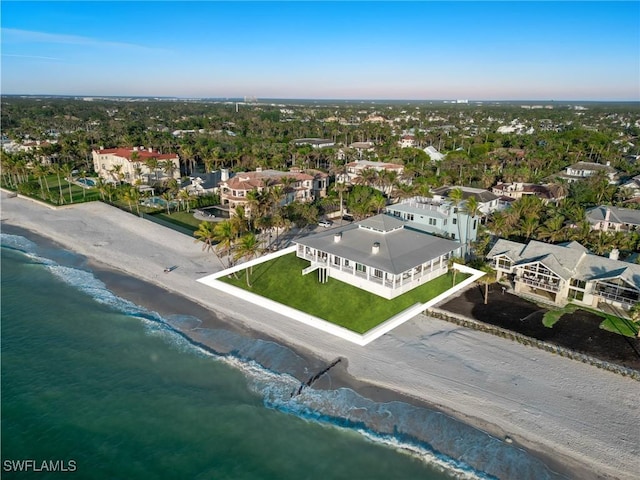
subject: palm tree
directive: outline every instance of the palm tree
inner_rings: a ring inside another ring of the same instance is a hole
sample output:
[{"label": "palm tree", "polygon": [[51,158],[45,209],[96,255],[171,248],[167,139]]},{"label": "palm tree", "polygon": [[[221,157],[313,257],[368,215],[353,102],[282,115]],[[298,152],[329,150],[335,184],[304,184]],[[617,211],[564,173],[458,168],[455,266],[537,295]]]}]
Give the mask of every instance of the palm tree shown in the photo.
[{"label": "palm tree", "polygon": [[159,162],[157,158],[156,157],[152,157],[148,159],[147,159],[145,163],[150,172],[153,172],[156,183],[158,179],[158,177],[157,173],[159,166]]},{"label": "palm tree", "polygon": [[35,175],[39,182],[42,197],[45,198],[45,190],[43,181],[48,173],[50,169],[45,165],[41,163],[37,163],[32,170],[33,174]]},{"label": "palm tree", "polygon": [[73,203],[72,192],[71,188],[72,182],[72,174],[73,168],[71,164],[67,163],[66,163],[61,166],[61,172],[66,180],[68,184],[69,200],[70,203]]},{"label": "palm tree", "polygon": [[538,238],[543,239],[547,239],[549,242],[554,243],[561,240],[565,239],[565,232],[563,229],[565,217],[559,214],[557,214],[546,220],[544,224],[540,226],[538,233]]},{"label": "palm tree", "polygon": [[133,212],[132,204],[135,204],[138,215],[140,214],[139,207],[140,193],[138,189],[134,187],[130,187],[124,192],[123,199],[128,203],[130,211]]},{"label": "palm tree", "polygon": [[489,294],[488,288],[489,284],[496,282],[496,272],[489,264],[485,264],[481,266],[480,270],[486,274],[481,278],[483,278],[483,282],[485,286],[484,301],[484,305],[488,304],[488,292]]},{"label": "palm tree", "polygon": [[448,268],[448,270],[453,272],[453,281],[452,286],[455,286],[456,282],[457,269],[454,268],[454,264],[456,263],[460,264],[464,264],[464,260],[460,257],[450,256],[447,262]]},{"label": "palm tree", "polygon": [[468,254],[471,250],[471,237],[470,233],[471,229],[471,220],[473,219],[477,226],[477,219],[476,217],[480,211],[478,199],[474,196],[470,196],[466,201],[464,207],[464,212],[467,216],[466,241],[466,250]]},{"label": "palm tree", "polygon": [[173,194],[169,191],[165,192],[164,192],[161,196],[164,201],[165,201],[167,209],[167,214],[170,215],[170,205],[173,200]]},{"label": "palm tree", "polygon": [[217,243],[216,249],[219,253],[227,253],[228,267],[232,267],[231,255],[234,243],[237,238],[238,232],[231,220],[225,220],[214,225],[213,240]]},{"label": "palm tree", "polygon": [[[250,260],[259,254],[261,250],[261,243],[257,236],[253,232],[249,232],[240,238],[236,244],[236,251],[233,258],[236,260],[243,258]],[[247,286],[251,288],[250,279],[250,275],[252,272],[252,267],[245,268]]]},{"label": "palm tree", "polygon": [[[458,187],[449,191],[448,196],[452,203],[454,207],[454,211],[456,215],[456,222],[459,236],[457,237],[464,248],[466,242],[463,242],[460,225],[460,204],[463,199],[463,194],[462,189]],[[466,258],[466,248],[462,255]]]},{"label": "palm tree", "polygon": [[59,189],[59,204],[63,204],[65,203],[62,190],[61,177],[62,170],[62,166],[58,164],[55,164],[53,168],[57,176]]},{"label": "palm tree", "polygon": [[175,165],[172,160],[167,160],[163,162],[161,162],[160,166],[166,175],[171,179],[173,179],[176,168]]},{"label": "palm tree", "polygon": [[195,241],[203,243],[202,249],[208,251],[213,251],[216,256],[224,268],[226,268],[216,247],[217,238],[216,231],[216,225],[211,222],[203,221],[198,225],[198,229],[194,231]]}]

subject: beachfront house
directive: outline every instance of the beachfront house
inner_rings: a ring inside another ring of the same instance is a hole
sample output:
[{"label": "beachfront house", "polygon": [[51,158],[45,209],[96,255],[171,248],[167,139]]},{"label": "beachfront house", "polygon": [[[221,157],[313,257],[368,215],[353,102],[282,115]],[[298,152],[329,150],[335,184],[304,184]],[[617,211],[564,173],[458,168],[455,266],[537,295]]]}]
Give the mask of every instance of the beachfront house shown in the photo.
[{"label": "beachfront house", "polygon": [[406,221],[409,227],[456,240],[461,240],[463,244],[475,241],[477,236],[479,217],[467,214],[463,203],[457,207],[447,200],[436,201],[432,198],[416,196],[408,199],[404,199],[395,204],[386,206],[385,212],[391,215]]},{"label": "beachfront house", "polygon": [[328,181],[328,174],[314,170],[304,171],[295,168],[288,172],[272,170],[264,170],[259,167],[256,171],[235,173],[235,176],[222,180],[219,184],[219,190],[221,205],[229,210],[232,216],[236,207],[243,206],[249,214],[250,208],[248,194],[253,190],[260,192],[268,188],[278,187],[282,188],[283,197],[281,201],[281,205],[287,205],[295,201],[304,202],[310,202],[316,199],[326,196]]},{"label": "beachfront house", "polygon": [[610,258],[594,255],[576,241],[555,245],[531,240],[528,244],[499,239],[487,255],[497,273],[498,280],[505,277],[511,282],[516,293],[562,306],[570,302],[599,309],[616,309],[627,310],[640,301],[640,265],[617,260],[617,251],[613,249]]},{"label": "beachfront house", "polygon": [[448,272],[448,259],[459,255],[460,243],[410,228],[407,222],[391,215],[380,214],[358,222],[296,240],[298,257],[309,261],[310,265],[302,271],[302,275],[317,271],[321,282],[330,277],[388,299],[394,298]]},{"label": "beachfront house", "polygon": [[180,179],[180,166],[178,154],[162,154],[150,148],[134,147],[132,148],[117,148],[107,149],[101,148],[92,152],[94,171],[104,180],[118,183],[123,182],[132,184],[139,183],[149,183],[173,178]]}]

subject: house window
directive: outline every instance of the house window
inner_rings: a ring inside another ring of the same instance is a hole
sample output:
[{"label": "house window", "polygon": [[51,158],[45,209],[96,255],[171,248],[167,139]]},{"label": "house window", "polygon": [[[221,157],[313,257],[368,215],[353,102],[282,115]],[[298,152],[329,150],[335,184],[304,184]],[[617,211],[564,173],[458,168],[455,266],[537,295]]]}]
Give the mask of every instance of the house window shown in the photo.
[{"label": "house window", "polygon": [[455,218],[453,219],[452,220],[454,225],[458,224],[457,223],[457,219]]},{"label": "house window", "polygon": [[509,270],[512,266],[512,262],[507,258],[501,257],[497,259],[497,266],[502,269]]},{"label": "house window", "polygon": [[472,229],[475,230],[476,230],[477,224],[477,220],[474,219],[473,225]]},{"label": "house window", "polygon": [[334,264],[339,266],[340,264],[340,259],[341,261],[340,257],[337,256],[333,256],[333,262]]},{"label": "house window", "polygon": [[414,219],[414,214],[407,213],[405,219],[411,221],[415,220]]},{"label": "house window", "polygon": [[573,289],[569,289],[568,294],[568,298],[571,300],[575,300],[582,301],[584,297],[584,292],[580,290]]},{"label": "house window", "polygon": [[366,266],[362,264],[358,263],[356,263],[356,270],[360,272],[365,272],[366,270]]},{"label": "house window", "polygon": [[456,236],[455,233],[451,233],[451,238],[455,240]]},{"label": "house window", "polygon": [[572,287],[576,287],[580,289],[585,289],[586,285],[586,281],[584,281],[572,278],[570,282],[570,284]]},{"label": "house window", "polygon": [[374,269],[373,274],[375,277],[379,278],[383,278],[383,273],[382,271],[378,269]]},{"label": "house window", "polygon": [[444,219],[443,222],[443,226],[446,226],[447,224],[447,219]]},{"label": "house window", "polygon": [[344,266],[349,267],[350,265],[350,263],[348,259],[344,259]]},{"label": "house window", "polygon": [[429,218],[429,225],[436,225],[436,219],[432,218]]}]

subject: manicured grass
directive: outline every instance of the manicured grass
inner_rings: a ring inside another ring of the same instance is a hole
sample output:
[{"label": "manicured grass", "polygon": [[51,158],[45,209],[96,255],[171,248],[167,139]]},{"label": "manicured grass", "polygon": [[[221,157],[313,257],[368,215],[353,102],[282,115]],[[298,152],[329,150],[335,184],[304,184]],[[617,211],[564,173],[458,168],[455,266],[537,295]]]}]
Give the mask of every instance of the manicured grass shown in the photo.
[{"label": "manicured grass", "polygon": [[[309,262],[298,258],[293,253],[255,266],[250,277],[251,288],[247,287],[244,271],[238,272],[238,278],[219,278],[223,281],[336,324],[358,333],[364,333],[384,321],[417,303],[424,303],[452,287],[453,276],[449,273],[423,285],[392,300],[388,300],[331,278],[324,284],[319,283],[317,271],[302,276],[302,269],[309,266]],[[456,284],[469,276],[458,272],[456,276]]]},{"label": "manicured grass", "polygon": [[196,219],[193,215],[193,212],[184,212],[186,211],[173,212],[169,215],[167,215],[166,210],[164,211],[153,214],[153,216],[176,225],[193,232],[197,230],[201,220]]},{"label": "manicured grass", "polygon": [[630,337],[635,337],[638,333],[639,326],[630,320],[624,318],[616,317],[594,309],[585,307],[578,306],[574,304],[567,304],[563,309],[552,310],[545,313],[543,319],[543,324],[547,327],[551,328],[563,315],[572,313],[578,310],[582,310],[590,312],[602,317],[605,320],[600,324],[600,328],[610,332]]},{"label": "manicured grass", "polygon": [[602,329],[629,337],[637,337],[639,328],[637,324],[628,319],[621,318],[608,315],[605,314],[606,319],[602,323],[600,326]]},{"label": "manicured grass", "polygon": [[547,311],[544,315],[542,321],[544,326],[550,328],[558,321],[559,321],[562,316],[566,314],[575,312],[578,308],[576,305],[569,304],[561,309],[551,310]]}]

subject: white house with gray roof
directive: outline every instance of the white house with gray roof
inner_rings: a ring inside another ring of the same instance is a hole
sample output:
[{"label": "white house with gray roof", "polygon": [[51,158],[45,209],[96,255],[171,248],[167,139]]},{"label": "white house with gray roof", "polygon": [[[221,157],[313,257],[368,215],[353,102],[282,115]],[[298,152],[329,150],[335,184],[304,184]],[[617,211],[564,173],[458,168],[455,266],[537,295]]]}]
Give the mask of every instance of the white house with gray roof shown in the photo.
[{"label": "white house with gray roof", "polygon": [[380,214],[365,220],[296,240],[298,257],[310,261],[310,266],[301,273],[307,274],[317,270],[321,282],[330,277],[386,298],[392,299],[448,272],[448,259],[453,256],[459,256],[460,244],[456,242],[410,228],[406,222],[390,215]]},{"label": "white house with gray roof", "polygon": [[637,210],[612,206],[597,206],[586,211],[586,219],[591,225],[593,230],[610,231],[629,231],[640,230],[640,210]]},{"label": "white house with gray roof", "polygon": [[488,215],[501,208],[499,200],[500,197],[485,189],[462,186],[442,186],[432,190],[434,200],[442,201],[448,198],[452,190],[460,189],[462,193],[462,199],[466,200],[471,197],[475,197],[478,203],[479,211],[484,215]]},{"label": "white house with gray roof", "polygon": [[450,201],[444,200],[438,201],[431,198],[415,196],[385,207],[385,211],[389,214],[407,221],[409,227],[456,240],[460,240],[465,244],[476,240],[479,220],[479,216],[473,217],[465,213],[464,203],[457,208]]},{"label": "white house with gray roof", "polygon": [[627,310],[640,300],[640,265],[620,261],[615,259],[594,255],[576,241],[555,245],[534,241],[525,244],[501,239],[496,243],[487,256],[498,273],[498,279],[506,275],[514,285],[515,292],[560,305],[570,302],[595,308],[601,308],[603,304],[608,304],[620,309]]}]

